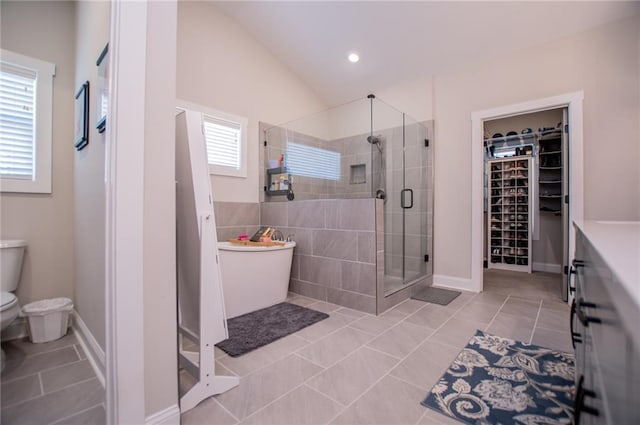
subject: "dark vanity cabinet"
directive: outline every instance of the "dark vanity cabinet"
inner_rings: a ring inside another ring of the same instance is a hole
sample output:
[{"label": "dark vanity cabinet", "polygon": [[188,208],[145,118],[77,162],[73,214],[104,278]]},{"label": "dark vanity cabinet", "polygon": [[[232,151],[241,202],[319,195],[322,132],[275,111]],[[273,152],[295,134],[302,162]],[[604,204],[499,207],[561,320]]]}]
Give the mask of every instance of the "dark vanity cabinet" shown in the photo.
[{"label": "dark vanity cabinet", "polygon": [[575,424],[640,424],[640,279],[640,222],[604,222],[586,221],[576,224],[576,249],[572,269],[574,280],[574,298],[571,310],[572,337],[576,352],[576,379]]}]

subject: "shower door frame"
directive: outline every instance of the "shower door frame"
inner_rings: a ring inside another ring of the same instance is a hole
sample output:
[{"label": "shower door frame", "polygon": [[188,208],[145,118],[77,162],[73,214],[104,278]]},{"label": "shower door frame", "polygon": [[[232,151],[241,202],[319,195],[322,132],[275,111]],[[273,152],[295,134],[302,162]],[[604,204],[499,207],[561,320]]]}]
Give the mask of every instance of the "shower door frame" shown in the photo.
[{"label": "shower door frame", "polygon": [[[414,125],[421,130],[420,134],[416,133],[416,146],[425,149],[432,149],[432,145],[428,141],[429,130],[430,126],[426,123],[416,121],[400,111],[402,118],[402,143],[401,147],[402,155],[402,178],[400,191],[395,191],[390,180],[394,169],[386,169],[385,189],[387,198],[382,210],[382,220],[386,221],[387,214],[392,215],[387,209],[393,206],[387,202],[399,202],[403,205],[401,209],[402,216],[401,223],[402,245],[401,243],[402,270],[401,283],[397,288],[389,289],[386,283],[388,276],[393,277],[389,274],[386,266],[393,262],[386,259],[393,254],[387,250],[386,246],[393,245],[385,238],[392,237],[391,232],[394,230],[384,226],[384,238],[385,242],[384,255],[379,261],[384,262],[383,272],[378,279],[383,281],[378,286],[378,309],[381,313],[381,304],[390,304],[387,302],[380,303],[380,299],[391,297],[395,299],[399,298],[403,299],[408,297],[406,290],[418,283],[432,281],[433,269],[429,270],[433,263],[432,248],[429,244],[430,239],[433,245],[433,233],[429,239],[429,225],[428,212],[429,206],[433,207],[433,191],[431,195],[431,202],[427,201],[428,192],[428,178],[433,179],[433,166],[429,175],[429,153],[421,155],[420,170],[420,187],[407,187],[407,170],[406,166],[407,144],[407,117],[413,121],[408,125]],[[419,239],[420,252],[416,257],[428,256],[426,262],[430,263],[408,277],[407,266],[408,243],[407,228],[407,208],[404,208],[407,193],[411,193],[412,204],[415,197],[413,190],[420,191],[420,205],[424,205],[424,211],[419,211]],[[372,119],[370,136],[374,137],[374,118],[372,112]],[[372,145],[372,164],[376,163],[374,157],[375,152]],[[375,198],[376,188],[372,186],[372,193]],[[396,193],[400,193],[400,199],[396,198]],[[392,148],[387,145],[387,152]],[[420,146],[423,140],[424,138],[424,146]],[[392,162],[387,158],[387,162]]]}]

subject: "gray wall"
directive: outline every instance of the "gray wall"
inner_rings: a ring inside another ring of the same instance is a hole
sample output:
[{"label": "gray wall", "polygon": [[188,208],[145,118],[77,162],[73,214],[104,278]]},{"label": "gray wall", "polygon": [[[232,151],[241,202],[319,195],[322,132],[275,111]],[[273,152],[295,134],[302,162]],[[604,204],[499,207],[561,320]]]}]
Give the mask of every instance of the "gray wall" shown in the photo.
[{"label": "gray wall", "polygon": [[294,253],[289,290],[311,298],[329,302],[373,314],[379,314],[414,294],[425,284],[429,284],[433,281],[429,275],[421,280],[422,285],[413,285],[386,297],[384,283],[385,268],[384,229],[384,208],[382,200],[369,198],[365,199],[342,199],[263,203],[214,202],[218,240],[224,241],[241,233],[252,234],[261,225],[274,227],[282,231],[285,237],[291,235],[297,244]]},{"label": "gray wall", "polygon": [[374,314],[376,313],[376,234],[375,199],[348,199],[346,200],[316,200],[261,204],[261,224],[278,227],[286,235],[293,234],[297,245],[295,249],[291,277],[290,290],[303,295]]},{"label": "gray wall", "polygon": [[316,200],[264,203],[248,203],[214,202],[218,240],[223,241],[242,233],[253,234],[260,225],[275,227],[283,232],[284,236],[292,235],[297,244],[294,253],[289,290],[313,298],[334,303],[355,309],[375,314],[377,286],[376,262],[377,250],[383,256],[382,240],[376,245],[375,199],[340,200]]},{"label": "gray wall", "polygon": [[225,241],[231,238],[235,238],[241,234],[249,234],[250,237],[257,231],[260,225],[260,204],[247,202],[222,202],[214,201],[214,210],[216,223],[217,241]]}]

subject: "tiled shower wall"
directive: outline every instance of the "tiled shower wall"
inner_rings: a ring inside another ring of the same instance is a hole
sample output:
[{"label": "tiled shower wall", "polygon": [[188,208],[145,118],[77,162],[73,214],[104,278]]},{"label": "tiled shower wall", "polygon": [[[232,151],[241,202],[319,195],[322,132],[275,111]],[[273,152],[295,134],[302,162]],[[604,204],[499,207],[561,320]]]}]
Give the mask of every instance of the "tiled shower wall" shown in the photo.
[{"label": "tiled shower wall", "polygon": [[[287,140],[305,145],[340,153],[340,180],[334,180],[301,176],[292,176],[295,200],[359,198],[367,198],[371,197],[372,180],[376,179],[372,175],[372,147],[366,140],[367,135],[358,135],[329,141],[281,127],[260,123],[260,133],[263,139],[261,143],[268,142],[260,150],[260,188],[265,187],[265,164],[268,159],[277,159],[282,153],[286,153]],[[365,171],[365,181],[354,180],[352,166],[362,166]],[[283,196],[268,197],[261,191],[261,202],[284,202],[288,200]]]},{"label": "tiled shower wall", "polygon": [[[376,260],[383,257],[382,239],[376,241],[376,222],[382,226],[381,219],[376,220],[376,199],[340,199],[261,203],[260,224],[276,227],[286,236],[291,234],[297,244],[294,254],[289,290],[303,295],[374,314],[376,313],[376,304],[377,282],[383,278],[381,270],[376,270]],[[382,228],[377,233],[382,236]]]}]

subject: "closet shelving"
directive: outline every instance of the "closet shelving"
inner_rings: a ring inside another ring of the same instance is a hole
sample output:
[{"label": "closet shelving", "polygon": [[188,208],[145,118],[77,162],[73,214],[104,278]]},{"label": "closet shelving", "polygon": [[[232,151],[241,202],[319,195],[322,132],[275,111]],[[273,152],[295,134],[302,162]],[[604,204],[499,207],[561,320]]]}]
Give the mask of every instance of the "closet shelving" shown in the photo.
[{"label": "closet shelving", "polygon": [[488,267],[507,270],[531,272],[531,201],[530,190],[532,183],[532,158],[528,156],[515,156],[510,158],[488,160],[489,174],[489,204],[488,223],[487,227],[489,232],[488,245],[489,258]]},{"label": "closet shelving", "polygon": [[540,212],[558,214],[562,214],[563,190],[563,165],[562,136],[560,128],[552,131],[544,133],[538,138],[539,148],[538,166],[539,206]]}]

